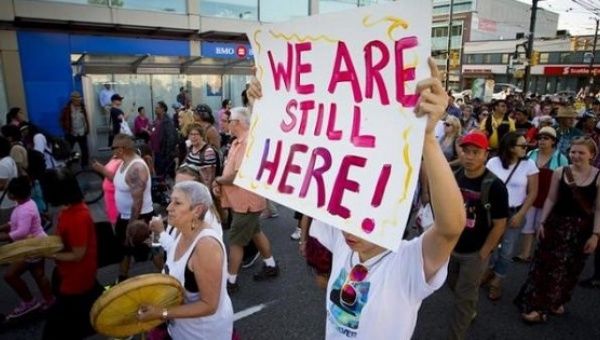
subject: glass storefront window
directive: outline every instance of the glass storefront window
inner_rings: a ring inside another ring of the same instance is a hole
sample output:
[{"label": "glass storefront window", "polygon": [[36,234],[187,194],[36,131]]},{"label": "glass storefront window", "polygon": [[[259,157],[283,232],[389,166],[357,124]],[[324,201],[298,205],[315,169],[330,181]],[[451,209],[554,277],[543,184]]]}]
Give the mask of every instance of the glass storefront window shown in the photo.
[{"label": "glass storefront window", "polygon": [[177,13],[187,13],[187,0],[171,0],[167,1],[163,0],[38,0],[38,1],[70,3],[77,4],[87,5],[110,6],[116,8],[143,10]]},{"label": "glass storefront window", "polygon": [[327,13],[341,11],[350,9],[358,7],[368,6],[380,3],[384,3],[389,2],[395,0],[319,0],[319,13]]},{"label": "glass storefront window", "polygon": [[300,17],[308,16],[309,12],[309,0],[297,0],[288,2],[285,6],[281,6],[281,1],[277,0],[260,0],[260,7],[259,20],[262,22],[272,22],[285,21]]},{"label": "glass storefront window", "polygon": [[3,70],[2,65],[2,61],[0,58],[0,123],[1,121],[3,126],[6,122],[4,122],[5,118],[5,114],[8,113],[8,103],[6,93]]},{"label": "glass storefront window", "polygon": [[167,1],[163,0],[111,0],[111,7],[116,7],[128,9],[146,10],[155,11],[167,12],[174,13],[181,13],[185,14],[187,10],[186,0],[171,0]]},{"label": "glass storefront window", "polygon": [[[202,16],[208,16],[230,18],[236,19],[258,21],[258,0],[199,0],[200,9],[199,14]],[[279,7],[280,11],[282,6]]]}]

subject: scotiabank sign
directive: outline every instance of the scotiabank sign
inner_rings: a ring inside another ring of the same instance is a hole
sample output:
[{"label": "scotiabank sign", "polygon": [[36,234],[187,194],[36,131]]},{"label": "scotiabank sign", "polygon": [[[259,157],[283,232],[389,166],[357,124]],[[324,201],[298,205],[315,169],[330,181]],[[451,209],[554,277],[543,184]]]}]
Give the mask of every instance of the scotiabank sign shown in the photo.
[{"label": "scotiabank sign", "polygon": [[[590,76],[590,68],[585,66],[569,67],[556,67],[550,66],[552,67],[544,67],[544,75],[555,76]],[[592,76],[600,76],[600,67],[594,67],[592,70]]]}]

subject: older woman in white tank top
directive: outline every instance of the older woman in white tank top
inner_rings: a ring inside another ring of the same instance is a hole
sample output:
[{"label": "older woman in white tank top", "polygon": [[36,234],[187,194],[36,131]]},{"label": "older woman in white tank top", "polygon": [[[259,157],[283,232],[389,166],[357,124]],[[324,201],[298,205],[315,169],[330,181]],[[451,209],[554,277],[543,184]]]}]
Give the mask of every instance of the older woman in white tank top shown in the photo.
[{"label": "older woman in white tank top", "polygon": [[165,309],[154,306],[143,306],[140,311],[139,320],[163,319],[168,322],[168,332],[174,340],[198,339],[215,340],[231,340],[233,328],[233,308],[226,289],[227,262],[225,248],[222,238],[205,220],[206,213],[212,204],[212,198],[207,188],[202,184],[191,181],[176,183],[171,196],[171,202],[167,208],[169,223],[180,231],[173,246],[169,249],[164,272],[178,279],[186,291],[183,305]]}]

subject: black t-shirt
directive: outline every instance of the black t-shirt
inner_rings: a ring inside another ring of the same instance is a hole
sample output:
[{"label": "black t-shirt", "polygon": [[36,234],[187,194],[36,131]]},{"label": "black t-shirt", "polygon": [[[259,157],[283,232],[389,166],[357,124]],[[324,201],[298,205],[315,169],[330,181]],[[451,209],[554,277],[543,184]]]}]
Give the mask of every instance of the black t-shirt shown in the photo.
[{"label": "black t-shirt", "polygon": [[122,110],[118,108],[112,107],[110,109],[110,113],[112,125],[112,133],[117,135],[120,131],[120,126],[121,120],[118,116],[124,116],[124,114]]},{"label": "black t-shirt", "polygon": [[[487,213],[480,200],[482,183],[485,174],[477,178],[468,178],[461,173],[457,175],[457,182],[462,194],[465,204],[467,223],[454,250],[456,253],[471,253],[479,251],[485,242],[489,233],[493,226],[488,226]],[[491,185],[489,196],[489,202],[491,206],[491,216],[492,220],[506,218],[508,217],[508,193],[504,184],[501,180],[497,179]]]}]

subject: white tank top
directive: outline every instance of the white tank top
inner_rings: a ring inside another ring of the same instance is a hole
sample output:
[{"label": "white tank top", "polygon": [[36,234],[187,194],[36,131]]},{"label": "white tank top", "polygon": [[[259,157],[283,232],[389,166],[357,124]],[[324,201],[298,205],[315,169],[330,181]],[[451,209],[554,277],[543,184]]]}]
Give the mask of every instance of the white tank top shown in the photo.
[{"label": "white tank top", "polygon": [[[227,253],[222,238],[217,231],[211,228],[204,228],[196,237],[194,241],[179,259],[175,261],[175,251],[182,235],[178,235],[173,246],[168,250],[167,255],[166,266],[169,270],[168,274],[174,277],[185,287],[185,272],[189,259],[199,240],[204,237],[211,237],[218,241],[223,252],[223,258],[219,304],[216,311],[213,315],[203,317],[179,319],[170,320],[168,327],[169,334],[175,340],[231,340],[233,329],[233,310],[231,301],[228,295],[226,286],[227,278]],[[184,304],[192,303],[199,300],[201,292],[193,293],[184,289]]]},{"label": "white tank top", "polygon": [[133,200],[130,187],[125,180],[126,175],[130,168],[135,163],[142,163],[148,175],[148,179],[146,185],[143,196],[143,201],[140,214],[145,214],[153,212],[153,205],[151,193],[151,178],[149,170],[144,160],[138,157],[131,161],[122,172],[124,164],[121,164],[115,173],[113,180],[113,183],[115,187],[115,197],[116,207],[122,219],[130,219]]}]

